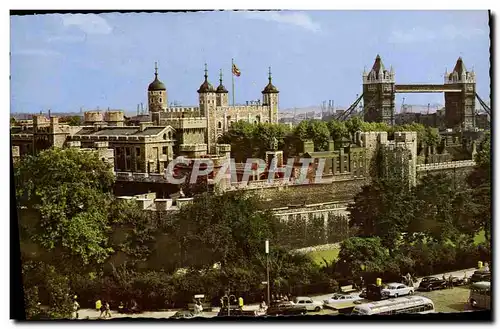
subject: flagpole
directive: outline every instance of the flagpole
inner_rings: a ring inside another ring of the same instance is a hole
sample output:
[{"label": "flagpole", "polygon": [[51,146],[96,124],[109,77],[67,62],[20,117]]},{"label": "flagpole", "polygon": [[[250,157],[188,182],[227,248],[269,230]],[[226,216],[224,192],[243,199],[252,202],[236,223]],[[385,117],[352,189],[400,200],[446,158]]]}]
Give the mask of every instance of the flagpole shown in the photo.
[{"label": "flagpole", "polygon": [[234,74],[233,70],[234,64],[234,59],[232,58],[231,72],[232,80],[232,99],[233,107],[235,106],[235,102],[234,85]]}]

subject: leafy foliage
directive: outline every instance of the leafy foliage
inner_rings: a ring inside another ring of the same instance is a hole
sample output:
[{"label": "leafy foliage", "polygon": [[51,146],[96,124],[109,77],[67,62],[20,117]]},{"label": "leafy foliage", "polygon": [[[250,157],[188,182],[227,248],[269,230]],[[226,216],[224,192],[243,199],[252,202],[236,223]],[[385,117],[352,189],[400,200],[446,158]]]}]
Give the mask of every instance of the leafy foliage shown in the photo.
[{"label": "leafy foliage", "polygon": [[[19,163],[15,170],[15,176],[17,203],[18,207],[22,209],[21,216],[21,234],[38,244],[47,251],[56,250],[61,256],[79,261],[85,265],[93,262],[102,263],[111,251],[106,245],[108,226],[108,219],[106,211],[111,201],[111,189],[114,178],[107,164],[101,161],[95,153],[83,153],[74,149],[59,149],[55,148],[41,152],[38,157],[28,156]],[[23,225],[23,214],[29,214],[34,221],[34,225]]]},{"label": "leafy foliage", "polygon": [[180,244],[182,266],[206,267],[218,262],[226,264],[242,258],[251,259],[256,255],[263,252],[264,243],[266,239],[272,239],[275,235],[276,218],[268,212],[258,212],[258,200],[254,197],[246,197],[239,193],[231,194],[227,193],[219,196],[214,196],[205,194],[196,198],[193,204],[188,206],[176,215],[173,227],[174,236]]}]

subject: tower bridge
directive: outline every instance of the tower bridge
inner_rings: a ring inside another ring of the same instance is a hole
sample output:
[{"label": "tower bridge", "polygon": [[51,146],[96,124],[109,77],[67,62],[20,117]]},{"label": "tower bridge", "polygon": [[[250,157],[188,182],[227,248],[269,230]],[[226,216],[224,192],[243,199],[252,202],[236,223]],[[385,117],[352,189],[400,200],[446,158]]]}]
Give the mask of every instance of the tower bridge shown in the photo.
[{"label": "tower bridge", "polygon": [[475,126],[475,98],[490,116],[491,110],[476,93],[476,79],[475,72],[467,70],[461,57],[459,57],[452,72],[444,72],[444,84],[395,84],[395,70],[391,67],[387,71],[381,58],[378,54],[370,72],[363,71],[363,92],[349,108],[336,118],[342,121],[350,116],[362,99],[364,104],[363,113],[364,120],[368,122],[383,122],[391,125],[395,125],[395,93],[444,93],[445,103],[445,122],[447,128],[457,128],[467,130]]}]

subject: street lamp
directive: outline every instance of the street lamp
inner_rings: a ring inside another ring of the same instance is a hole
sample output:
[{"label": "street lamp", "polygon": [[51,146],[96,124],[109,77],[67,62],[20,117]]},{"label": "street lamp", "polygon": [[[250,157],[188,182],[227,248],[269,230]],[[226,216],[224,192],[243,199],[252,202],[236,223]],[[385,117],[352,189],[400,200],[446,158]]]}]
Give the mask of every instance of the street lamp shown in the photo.
[{"label": "street lamp", "polygon": [[265,246],[267,269],[267,296],[268,306],[270,306],[270,284],[269,265],[269,240],[266,240],[265,242]]}]

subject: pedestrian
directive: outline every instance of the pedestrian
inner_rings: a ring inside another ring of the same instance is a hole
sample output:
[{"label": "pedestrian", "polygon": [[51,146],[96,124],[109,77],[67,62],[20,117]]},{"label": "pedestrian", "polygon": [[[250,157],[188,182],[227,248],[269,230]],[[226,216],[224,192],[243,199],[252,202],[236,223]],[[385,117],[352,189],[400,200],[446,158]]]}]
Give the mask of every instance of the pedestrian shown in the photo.
[{"label": "pedestrian", "polygon": [[120,303],[118,307],[118,312],[120,313],[124,313],[124,305],[123,301],[120,301]]},{"label": "pedestrian", "polygon": [[105,314],[104,317],[108,317],[111,318],[110,307],[109,303],[107,302],[109,301],[105,301],[105,305],[104,306],[105,310]]},{"label": "pedestrian", "polygon": [[244,301],[242,297],[240,296],[238,299],[238,303],[240,310],[242,310],[244,305]]},{"label": "pedestrian", "polygon": [[453,277],[451,275],[451,273],[448,279],[448,288],[451,289],[453,288]]},{"label": "pedestrian", "polygon": [[261,311],[262,312],[266,310],[266,304],[264,300],[262,299],[259,307],[259,311]]},{"label": "pedestrian", "polygon": [[224,307],[224,301],[222,297],[220,299],[221,308]]},{"label": "pedestrian", "polygon": [[96,311],[99,313],[100,312],[101,312],[99,316],[100,319],[100,315],[102,315],[101,309],[102,307],[102,303],[100,299],[98,299],[95,304]]},{"label": "pedestrian", "polygon": [[79,303],[77,301],[77,297],[75,294],[74,298],[73,307],[73,317],[74,319],[78,319],[79,315],[78,310],[79,312],[80,307]]},{"label": "pedestrian", "polygon": [[287,294],[285,294],[283,298],[284,301],[289,301]]},{"label": "pedestrian", "polygon": [[291,293],[289,293],[288,296],[288,300],[291,301],[293,300],[292,297]]}]

